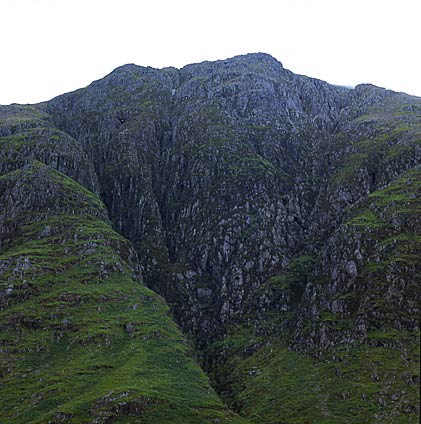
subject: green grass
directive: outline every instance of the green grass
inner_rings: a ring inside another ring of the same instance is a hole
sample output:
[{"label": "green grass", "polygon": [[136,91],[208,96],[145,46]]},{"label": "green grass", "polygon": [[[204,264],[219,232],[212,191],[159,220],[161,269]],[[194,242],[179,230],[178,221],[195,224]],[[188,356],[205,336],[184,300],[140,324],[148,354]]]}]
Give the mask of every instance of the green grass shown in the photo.
[{"label": "green grass", "polygon": [[[311,423],[372,423],[375,415],[381,423],[418,423],[416,407],[419,401],[419,389],[417,383],[419,376],[419,338],[414,334],[409,334],[410,350],[406,350],[406,363],[401,362],[402,351],[383,347],[355,346],[351,349],[339,346],[336,348],[337,360],[318,360],[287,349],[284,344],[274,341],[268,341],[251,356],[243,356],[240,349],[229,351],[228,367],[231,371],[229,382],[231,393],[236,394],[228,398],[241,412],[253,422],[264,424],[283,422],[292,424]],[[378,334],[372,333],[372,338],[377,337],[399,338],[403,335],[398,332]],[[230,346],[230,339],[226,339],[226,345]]]},{"label": "green grass", "polygon": [[372,210],[366,209],[358,212],[351,220],[347,221],[347,225],[354,226],[358,226],[374,228],[379,228],[385,226],[385,222],[380,219]]},{"label": "green grass", "polygon": [[298,301],[305,285],[308,281],[312,280],[312,270],[315,264],[315,259],[313,256],[303,255],[295,258],[291,261],[283,272],[274,275],[259,289],[259,293],[262,293],[266,291],[272,291],[271,297],[276,296],[276,293],[287,293],[291,301]]}]

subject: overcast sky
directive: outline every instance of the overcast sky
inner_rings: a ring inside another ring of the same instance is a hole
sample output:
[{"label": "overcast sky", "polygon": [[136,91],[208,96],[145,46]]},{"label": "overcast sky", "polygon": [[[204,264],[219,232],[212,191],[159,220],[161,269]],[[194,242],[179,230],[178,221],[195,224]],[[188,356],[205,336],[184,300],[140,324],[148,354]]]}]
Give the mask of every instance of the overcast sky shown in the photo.
[{"label": "overcast sky", "polygon": [[128,63],[161,68],[167,66],[181,67],[189,63],[226,58],[252,52],[266,52],[278,59],[287,68],[294,72],[322,79],[331,83],[350,86],[365,82],[421,96],[421,0],[192,0],[0,0],[0,104],[38,102],[87,85],[93,80],[101,78],[118,66]]}]

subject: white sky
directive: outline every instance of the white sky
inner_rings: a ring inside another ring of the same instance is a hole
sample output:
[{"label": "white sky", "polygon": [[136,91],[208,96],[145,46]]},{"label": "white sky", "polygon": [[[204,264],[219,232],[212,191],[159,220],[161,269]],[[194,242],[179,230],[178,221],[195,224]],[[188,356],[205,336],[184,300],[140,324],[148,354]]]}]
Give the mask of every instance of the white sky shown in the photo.
[{"label": "white sky", "polygon": [[109,73],[115,68],[126,63],[157,67],[173,66],[181,67],[189,63],[220,59],[252,52],[266,52],[281,61],[285,67],[295,72],[322,79],[334,84],[353,85],[364,82],[370,82],[380,86],[421,96],[421,0],[135,0],[0,0],[0,104],[37,102],[85,86]]}]

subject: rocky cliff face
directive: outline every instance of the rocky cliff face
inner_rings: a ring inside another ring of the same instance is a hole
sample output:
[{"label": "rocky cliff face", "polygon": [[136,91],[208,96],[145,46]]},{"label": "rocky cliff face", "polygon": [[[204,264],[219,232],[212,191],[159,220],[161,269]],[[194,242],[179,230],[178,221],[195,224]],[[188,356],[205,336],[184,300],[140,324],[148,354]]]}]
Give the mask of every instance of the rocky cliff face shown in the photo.
[{"label": "rocky cliff face", "polygon": [[[106,205],[106,213],[97,219],[111,220],[114,230],[133,243],[129,261],[142,276],[144,283],[166,299],[180,327],[193,338],[203,366],[227,404],[254,422],[395,422],[399,419],[416,422],[419,411],[419,293],[420,225],[419,212],[421,144],[421,99],[363,84],[351,90],[292,73],[267,54],[253,54],[226,60],[158,70],[128,64],[83,89],[35,106],[0,108],[0,167],[4,181],[43,163],[42,169],[57,170]],[[7,211],[1,224],[1,250],[16,242],[20,219],[10,219]],[[34,203],[29,196],[24,210],[29,210],[59,189],[34,178],[34,188],[41,190]],[[77,201],[71,209],[61,210],[60,215],[84,215]],[[8,193],[4,203],[14,209],[17,196]],[[90,205],[88,215],[105,211],[97,203]],[[7,291],[10,278],[5,265],[2,277]],[[47,206],[44,219],[57,213]],[[26,238],[38,240],[34,232]]]}]

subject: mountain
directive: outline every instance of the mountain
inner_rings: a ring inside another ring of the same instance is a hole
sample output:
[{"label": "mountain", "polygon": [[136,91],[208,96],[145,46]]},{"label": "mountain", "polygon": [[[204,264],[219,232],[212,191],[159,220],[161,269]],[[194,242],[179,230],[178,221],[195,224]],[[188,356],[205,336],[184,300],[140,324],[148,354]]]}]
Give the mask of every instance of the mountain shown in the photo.
[{"label": "mountain", "polygon": [[0,106],[0,227],[1,419],[13,423],[72,422],[231,423],[417,423],[419,419],[421,204],[421,99],[366,84],[350,89],[292,73],[269,55],[261,53],[161,70],[126,64],[87,87],[36,105]]}]

